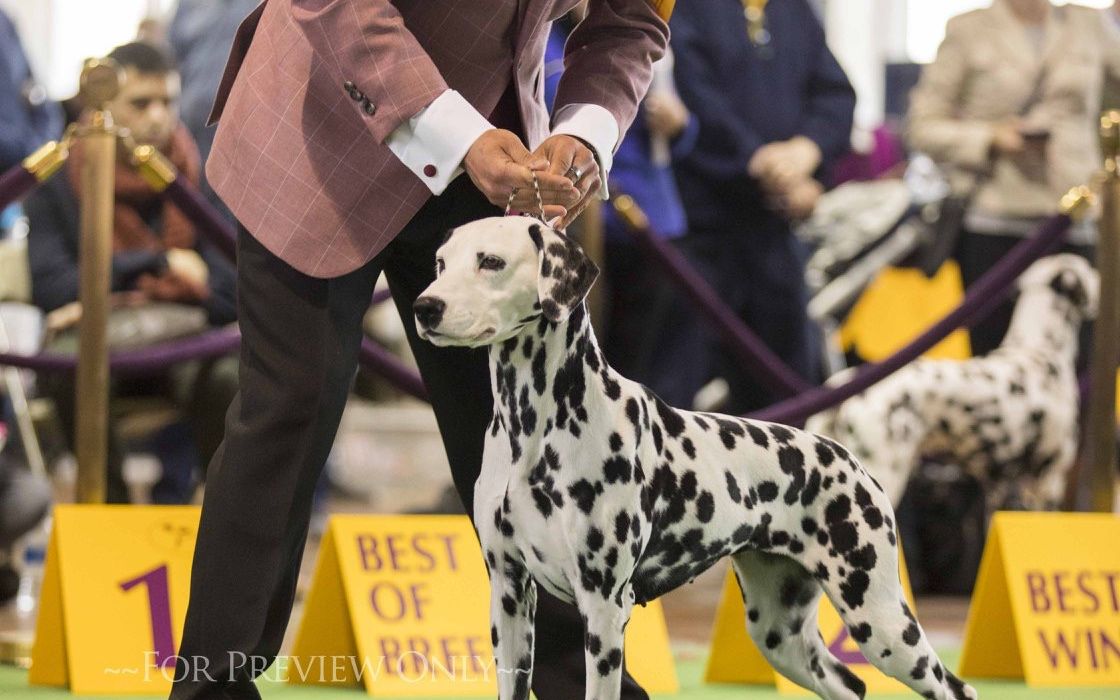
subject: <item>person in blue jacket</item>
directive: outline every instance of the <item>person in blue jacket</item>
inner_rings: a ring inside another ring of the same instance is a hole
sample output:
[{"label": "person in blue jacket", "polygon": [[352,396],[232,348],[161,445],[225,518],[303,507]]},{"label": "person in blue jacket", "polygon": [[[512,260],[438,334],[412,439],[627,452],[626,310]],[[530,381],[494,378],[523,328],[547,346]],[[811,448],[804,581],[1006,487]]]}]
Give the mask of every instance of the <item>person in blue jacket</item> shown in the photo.
[{"label": "person in blue jacket", "polygon": [[[671,22],[676,84],[682,98],[698,125],[695,145],[673,161],[677,182],[686,211],[689,234],[678,244],[744,321],[794,369],[811,382],[818,380],[819,341],[806,316],[807,292],[802,278],[806,252],[791,226],[810,215],[822,190],[830,165],[849,148],[856,94],[826,44],[823,28],[806,0],[708,0],[678,3]],[[727,411],[746,412],[778,399],[751,378],[731,353],[719,351],[700,326],[694,334],[709,346],[706,374],[725,377],[731,391]]]},{"label": "person in blue jacket", "polygon": [[[49,100],[45,89],[34,77],[15,26],[7,14],[0,10],[0,174],[17,164],[43,144],[61,136],[63,125],[63,113],[60,105]],[[0,231],[7,229],[19,214],[18,204],[0,210]]]}]

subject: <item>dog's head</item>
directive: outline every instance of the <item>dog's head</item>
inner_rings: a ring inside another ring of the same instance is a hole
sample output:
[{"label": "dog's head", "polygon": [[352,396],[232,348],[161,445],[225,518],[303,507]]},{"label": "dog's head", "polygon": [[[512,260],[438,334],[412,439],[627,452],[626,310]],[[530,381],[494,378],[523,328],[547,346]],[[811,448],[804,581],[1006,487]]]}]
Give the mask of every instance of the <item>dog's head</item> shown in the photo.
[{"label": "dog's head", "polygon": [[1065,253],[1045,257],[1032,264],[1019,279],[1021,298],[1025,301],[1031,292],[1041,292],[1059,300],[1076,313],[1081,320],[1095,317],[1099,298],[1099,276],[1088,261],[1077,255]]},{"label": "dog's head", "polygon": [[531,218],[508,216],[482,219],[451,230],[436,255],[436,278],[415,301],[414,312],[418,335],[436,345],[477,347],[507,340],[541,316],[553,322],[563,321],[582,302],[598,275],[598,269],[575,241]]}]

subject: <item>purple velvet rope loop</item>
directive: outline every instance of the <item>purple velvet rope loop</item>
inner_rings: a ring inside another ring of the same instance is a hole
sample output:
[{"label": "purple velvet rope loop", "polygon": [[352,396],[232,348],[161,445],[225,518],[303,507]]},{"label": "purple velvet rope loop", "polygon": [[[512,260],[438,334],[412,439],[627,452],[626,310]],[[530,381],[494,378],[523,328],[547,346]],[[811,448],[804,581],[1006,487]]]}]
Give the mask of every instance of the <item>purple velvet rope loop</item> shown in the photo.
[{"label": "purple velvet rope loop", "polygon": [[[217,357],[236,351],[240,341],[240,334],[235,326],[213,330],[193,336],[142,348],[115,352],[110,355],[110,370],[114,373],[126,376],[153,374],[163,371],[170,365],[184,361]],[[77,366],[77,357],[71,354],[51,353],[42,353],[35,355],[0,354],[0,365],[10,366],[46,372],[72,372]]]},{"label": "purple velvet rope loop", "polygon": [[212,206],[196,188],[180,173],[165,190],[165,194],[231,262],[236,260],[236,246],[237,234],[233,225]]},{"label": "purple velvet rope loop", "polygon": [[[138,376],[154,374],[164,371],[167,366],[186,361],[213,358],[235,353],[240,345],[240,332],[234,325],[193,336],[140,349],[114,352],[110,357],[110,369],[115,374],[123,376]],[[364,339],[360,353],[361,364],[383,376],[395,387],[421,400],[427,400],[427,392],[420,377],[385,349],[369,339]],[[9,366],[45,372],[73,372],[77,364],[76,356],[70,354],[44,353],[28,356],[0,352],[0,366]]]},{"label": "purple velvet rope loop", "polygon": [[0,177],[0,210],[6,209],[8,205],[19,199],[38,184],[37,179],[34,174],[24,168],[21,164],[17,164],[5,172]]},{"label": "purple velvet rope loop", "polygon": [[769,389],[782,396],[796,395],[811,389],[812,385],[800,376],[770,349],[724,302],[720,296],[686,260],[682,254],[658,237],[647,227],[632,227],[625,227],[671,278],[693,301],[744,364],[754,378]]},{"label": "purple velvet rope loop", "polygon": [[1033,262],[1045,255],[1061,241],[1071,225],[1070,217],[1058,214],[1044,222],[1031,237],[1020,242],[968,289],[962,302],[952,311],[904,347],[883,361],[861,367],[849,382],[835,387],[820,387],[753,413],[749,417],[760,420],[799,425],[812,415],[833,407],[858,394],[910,363],[962,325],[975,323],[994,310],[1010,291],[1013,283]]},{"label": "purple velvet rope loop", "polygon": [[400,390],[420,400],[430,402],[426,387],[420,375],[413,371],[384,348],[368,338],[362,340],[359,357],[360,363],[366,368],[379,374]]}]

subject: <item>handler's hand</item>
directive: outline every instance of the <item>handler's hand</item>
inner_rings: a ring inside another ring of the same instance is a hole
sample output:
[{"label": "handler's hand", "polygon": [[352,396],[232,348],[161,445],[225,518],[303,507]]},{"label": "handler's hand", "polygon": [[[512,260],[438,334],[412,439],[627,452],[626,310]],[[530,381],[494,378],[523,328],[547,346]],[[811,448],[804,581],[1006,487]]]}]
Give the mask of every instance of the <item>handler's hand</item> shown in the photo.
[{"label": "handler's hand", "polygon": [[549,163],[546,158],[530,153],[515,134],[506,130],[494,129],[485,132],[474,142],[463,160],[463,167],[475,185],[491,203],[504,208],[509,201],[510,192],[517,191],[511,206],[516,210],[537,213],[538,204],[533,184],[533,175],[535,170],[544,207],[545,220],[564,216],[568,211],[567,205],[577,201],[579,192],[567,178],[546,171]]},{"label": "handler's hand", "polygon": [[[548,163],[548,171],[550,175],[562,177],[575,186],[576,191],[573,197],[567,204],[567,210],[556,226],[562,230],[578,217],[598,193],[602,185],[598,165],[592,150],[577,138],[562,133],[550,137],[543,142],[534,153],[534,157],[543,157]],[[577,179],[574,175],[573,166],[581,173]]]}]

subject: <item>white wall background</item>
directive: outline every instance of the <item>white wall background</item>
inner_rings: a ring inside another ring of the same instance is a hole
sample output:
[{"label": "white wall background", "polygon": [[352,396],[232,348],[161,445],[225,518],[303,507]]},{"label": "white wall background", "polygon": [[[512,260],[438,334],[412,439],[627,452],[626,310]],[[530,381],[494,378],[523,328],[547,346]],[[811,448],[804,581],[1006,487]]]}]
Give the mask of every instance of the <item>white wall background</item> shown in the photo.
[{"label": "white wall background", "polygon": [[[944,34],[945,23],[953,15],[990,4],[991,0],[823,0],[823,14],[830,46],[848,73],[858,92],[857,130],[873,127],[881,121],[884,99],[883,62],[913,61],[926,63],[933,58]],[[113,47],[134,38],[139,21],[146,17],[168,17],[177,0],[0,0],[0,4],[16,21],[33,65],[52,97],[65,98],[74,94],[82,60],[88,56],[104,55]],[[1102,7],[1111,6],[1111,0],[1080,0],[1080,4]],[[708,0],[681,0],[689,2],[703,2]]]},{"label": "white wall background", "polygon": [[164,17],[173,7],[175,0],[0,0],[0,5],[19,27],[23,44],[39,79],[45,84],[50,95],[58,100],[75,94],[82,61],[87,57],[104,55],[114,47],[134,38],[140,21],[146,17]]}]

